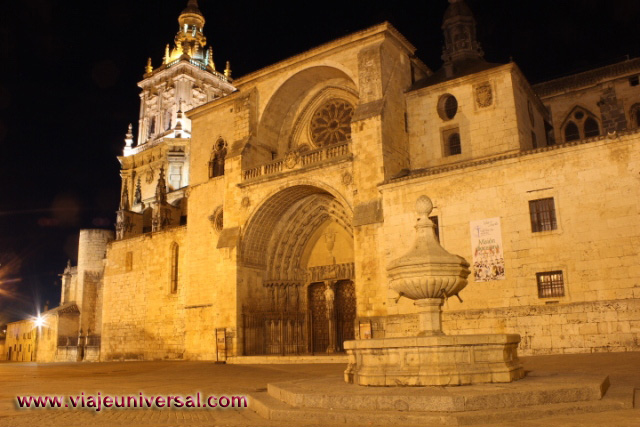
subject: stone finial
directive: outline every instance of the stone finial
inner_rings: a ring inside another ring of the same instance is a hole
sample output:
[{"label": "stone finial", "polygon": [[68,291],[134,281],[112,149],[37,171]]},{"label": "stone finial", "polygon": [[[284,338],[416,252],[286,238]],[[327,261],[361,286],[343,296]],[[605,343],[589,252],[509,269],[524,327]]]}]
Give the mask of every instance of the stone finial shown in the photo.
[{"label": "stone finial", "polygon": [[125,143],[126,148],[131,148],[133,143],[133,135],[132,130],[132,126],[131,122],[128,126],[128,130],[126,135],[125,136]]},{"label": "stone finial", "polygon": [[449,252],[437,241],[435,234],[435,226],[428,216],[432,211],[434,203],[426,196],[422,196],[417,199],[415,206],[417,215],[416,227],[416,238],[410,250],[404,255],[392,261],[387,268],[390,280],[390,286],[400,294],[414,300],[433,298],[439,299],[455,295],[465,287],[467,283],[466,279],[470,273],[469,264],[464,258]]},{"label": "stone finial", "polygon": [[210,46],[207,52],[207,65],[211,67],[214,70],[212,71],[216,71],[215,64],[213,58],[213,48]]},{"label": "stone finial", "polygon": [[429,219],[429,215],[433,209],[433,204],[431,200],[427,196],[423,195],[418,198],[415,205],[417,216],[417,222],[416,227],[420,227],[433,226],[433,222]]},{"label": "stone finial", "polygon": [[149,56],[146,67],[145,68],[146,73],[149,74],[153,72],[152,60]]},{"label": "stone finial", "polygon": [[227,61],[226,63],[226,67],[224,71],[224,75],[229,79],[231,78],[231,74],[232,72],[230,66],[230,61]]}]

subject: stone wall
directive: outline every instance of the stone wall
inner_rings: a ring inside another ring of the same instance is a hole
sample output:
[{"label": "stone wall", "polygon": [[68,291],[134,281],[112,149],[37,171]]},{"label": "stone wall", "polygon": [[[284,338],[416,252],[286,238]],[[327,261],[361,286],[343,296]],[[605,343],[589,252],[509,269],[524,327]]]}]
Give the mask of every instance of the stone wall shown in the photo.
[{"label": "stone wall", "polygon": [[[531,148],[531,130],[536,131],[538,146],[545,146],[544,129],[544,118],[541,104],[533,96],[526,81],[514,63],[484,71],[407,93],[408,128],[411,158],[411,170],[433,167]],[[456,98],[458,106],[455,116],[449,120],[444,120],[439,113],[441,97],[448,93]],[[461,154],[446,156],[444,148],[446,132],[456,130],[460,133],[461,143]],[[531,101],[531,114],[533,118],[533,126],[530,120],[527,101]],[[479,99],[481,89],[490,94],[484,99]]]},{"label": "stone wall", "polygon": [[36,360],[41,363],[51,362],[55,361],[58,341],[58,315],[54,313],[44,316],[44,325],[38,329]]},{"label": "stone wall", "polygon": [[7,329],[5,347],[8,355],[9,349],[11,347],[11,361],[26,362],[34,361],[35,356],[36,342],[35,324],[31,318],[19,321],[10,323],[7,325]]},{"label": "stone wall", "polygon": [[615,300],[536,306],[501,308],[446,312],[443,317],[443,328],[447,334],[517,333],[521,335],[519,350],[521,355],[630,351],[640,351],[640,298]]},{"label": "stone wall", "polygon": [[[103,309],[102,349],[101,360],[116,360],[143,359],[147,360],[168,359],[181,359],[184,354],[184,296],[187,283],[184,266],[186,250],[184,243],[185,226],[111,243],[108,249],[103,295]],[[171,293],[171,248],[174,243],[179,245],[178,283],[177,292]],[[128,252],[132,262],[127,264]]]},{"label": "stone wall", "polygon": [[[449,311],[443,312],[443,332],[448,335],[491,334],[520,334],[519,355],[561,354],[601,352],[636,351],[640,350],[640,299],[617,300],[531,306]],[[418,332],[418,314],[405,314],[382,317],[360,318],[357,324],[371,324],[372,338],[389,338],[415,336]]]},{"label": "stone wall", "polygon": [[[415,201],[424,193],[433,200],[440,227],[440,241],[447,250],[472,261],[470,221],[500,217],[506,279],[476,282],[471,275],[469,284],[462,292],[463,304],[450,298],[449,309],[456,310],[541,305],[551,301],[567,304],[574,302],[640,298],[640,250],[637,243],[640,237],[638,177],[640,173],[640,134],[636,133],[613,139],[598,139],[585,143],[558,147],[456,169],[399,182],[383,187],[385,220],[384,227],[384,265],[402,255],[414,237]],[[548,231],[532,232],[528,201],[550,197],[554,198],[557,229]],[[564,295],[553,298],[539,298],[535,273],[562,270],[564,278]],[[390,292],[386,306],[390,314],[413,312],[413,305],[404,298],[396,302],[397,294]]]}]

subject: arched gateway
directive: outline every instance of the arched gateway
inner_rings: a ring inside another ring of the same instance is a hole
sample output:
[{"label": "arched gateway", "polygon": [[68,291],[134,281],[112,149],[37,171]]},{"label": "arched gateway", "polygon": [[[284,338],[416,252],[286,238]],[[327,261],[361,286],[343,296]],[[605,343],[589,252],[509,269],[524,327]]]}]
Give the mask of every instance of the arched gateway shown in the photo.
[{"label": "arched gateway", "polygon": [[244,355],[269,354],[316,354],[342,351],[344,340],[354,339],[355,301],[352,212],[346,203],[327,190],[314,185],[296,185],[282,190],[273,195],[257,209],[250,219],[242,237],[240,262],[241,280],[245,285],[239,295],[242,306],[242,341]]}]

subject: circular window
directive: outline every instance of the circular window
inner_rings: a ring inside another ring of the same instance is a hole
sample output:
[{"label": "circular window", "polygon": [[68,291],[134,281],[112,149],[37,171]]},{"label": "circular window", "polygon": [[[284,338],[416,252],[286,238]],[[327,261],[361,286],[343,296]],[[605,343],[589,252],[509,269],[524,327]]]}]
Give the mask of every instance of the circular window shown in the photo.
[{"label": "circular window", "polygon": [[351,121],[354,111],[353,106],[346,101],[339,99],[333,99],[322,105],[313,115],[310,126],[312,140],[316,145],[321,146],[337,143],[344,142],[351,138]]},{"label": "circular window", "polygon": [[444,120],[450,120],[454,118],[457,113],[458,109],[458,104],[457,100],[453,95],[449,94],[441,95],[438,105],[438,113],[440,117]]},{"label": "circular window", "polygon": [[584,117],[584,113],[581,111],[577,111],[576,113],[575,111],[574,117],[579,120],[580,120]]}]

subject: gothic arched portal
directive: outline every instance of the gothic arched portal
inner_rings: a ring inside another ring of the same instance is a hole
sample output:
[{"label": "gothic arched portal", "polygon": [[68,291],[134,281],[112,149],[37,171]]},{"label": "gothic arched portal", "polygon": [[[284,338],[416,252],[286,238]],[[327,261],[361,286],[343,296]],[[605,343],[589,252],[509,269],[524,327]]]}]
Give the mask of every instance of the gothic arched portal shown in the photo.
[{"label": "gothic arched portal", "polygon": [[354,339],[355,299],[352,212],[349,206],[329,191],[312,185],[296,185],[282,190],[271,196],[257,209],[248,222],[241,240],[240,257],[239,295],[244,295],[241,301],[242,307],[244,354],[293,354],[343,351],[343,340]]}]

